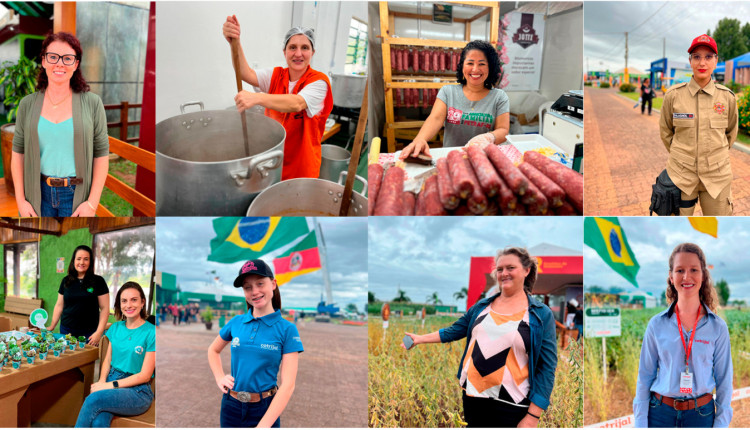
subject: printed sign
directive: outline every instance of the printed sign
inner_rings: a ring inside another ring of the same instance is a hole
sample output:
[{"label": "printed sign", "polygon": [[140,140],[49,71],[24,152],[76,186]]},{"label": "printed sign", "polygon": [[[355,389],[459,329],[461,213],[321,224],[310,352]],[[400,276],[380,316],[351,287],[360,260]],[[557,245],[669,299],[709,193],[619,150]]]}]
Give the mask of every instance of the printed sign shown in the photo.
[{"label": "printed sign", "polygon": [[452,5],[433,4],[433,9],[432,22],[442,24],[452,24]]},{"label": "printed sign", "polygon": [[585,337],[619,337],[621,334],[621,316],[620,309],[616,307],[588,307],[585,309],[584,328],[584,333]]},{"label": "printed sign", "polygon": [[508,80],[508,85],[503,88],[507,91],[539,91],[541,74],[545,23],[543,14],[533,14],[513,12],[506,15],[503,20],[509,22],[508,27],[501,39],[506,52],[501,56],[503,64],[504,80]]},{"label": "printed sign", "polygon": [[48,319],[48,314],[46,310],[42,308],[38,308],[31,312],[29,319],[32,325],[41,329],[47,328],[45,325]]}]

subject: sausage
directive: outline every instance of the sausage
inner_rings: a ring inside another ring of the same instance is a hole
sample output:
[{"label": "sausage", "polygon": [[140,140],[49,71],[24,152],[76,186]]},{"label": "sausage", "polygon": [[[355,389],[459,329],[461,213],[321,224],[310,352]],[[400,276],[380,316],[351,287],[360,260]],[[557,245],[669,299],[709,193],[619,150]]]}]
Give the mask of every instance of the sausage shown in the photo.
[{"label": "sausage", "polygon": [[528,214],[525,206],[521,204],[518,204],[515,209],[503,210],[502,213],[503,215],[514,216],[519,216],[526,215]]},{"label": "sausage", "polygon": [[424,52],[423,50],[424,60],[424,70],[428,72],[430,71],[430,61],[431,55],[429,51],[425,50]]},{"label": "sausage", "polygon": [[396,70],[396,50],[393,48],[391,48],[390,51],[390,65],[392,70]]},{"label": "sausage", "polygon": [[379,192],[374,214],[376,216],[400,216],[403,211],[403,192],[405,173],[403,169],[396,166],[391,166],[385,173],[382,185]]},{"label": "sausage", "polygon": [[416,198],[415,194],[409,191],[404,191],[402,196],[403,204],[403,215],[408,216],[412,216],[415,214],[415,210]]},{"label": "sausage", "polygon": [[452,71],[457,71],[458,63],[460,56],[457,51],[454,50],[452,53]]},{"label": "sausage", "polygon": [[557,207],[562,206],[565,199],[565,191],[554,182],[530,164],[526,162],[521,162],[518,167],[524,174],[545,196],[552,207]]},{"label": "sausage", "polygon": [[487,198],[482,190],[481,186],[468,158],[468,156],[463,156],[462,160],[469,174],[469,177],[472,182],[472,191],[467,200],[467,206],[471,212],[477,215],[481,215],[487,209],[488,203]]},{"label": "sausage", "polygon": [[413,60],[412,61],[413,71],[416,72],[419,70],[419,50],[415,49],[412,52],[412,56]]},{"label": "sausage", "polygon": [[506,155],[495,145],[488,145],[485,149],[486,154],[508,186],[516,195],[524,195],[528,187],[528,180]]},{"label": "sausage", "polygon": [[449,171],[447,159],[445,158],[441,158],[436,161],[437,167],[438,188],[439,194],[439,198],[444,208],[451,210],[456,209],[460,203],[460,199],[452,183]]},{"label": "sausage", "polygon": [[487,197],[492,198],[497,194],[501,186],[500,182],[501,180],[495,169],[485,153],[482,149],[476,146],[469,146],[464,149],[468,155],[468,158],[478,179],[480,186]]},{"label": "sausage", "polygon": [[572,216],[577,215],[575,209],[572,204],[571,205],[568,201],[564,201],[562,205],[554,209],[555,214],[561,216]]},{"label": "sausage", "polygon": [[435,51],[432,51],[432,57],[433,71],[439,71],[438,64],[439,66],[439,53],[437,50],[433,50]]},{"label": "sausage", "polygon": [[368,179],[369,185],[368,208],[368,215],[373,215],[377,198],[384,172],[383,166],[378,163],[368,165]]},{"label": "sausage", "polygon": [[543,214],[547,211],[549,204],[546,198],[542,192],[529,180],[527,192],[522,196],[521,201],[524,204],[528,206],[532,205],[536,205],[538,209],[538,214]]},{"label": "sausage", "polygon": [[559,163],[554,161],[539,153],[534,151],[527,151],[523,157],[524,161],[528,162],[553,181],[563,189],[567,195],[569,200],[574,206],[579,213],[583,213],[583,175]]},{"label": "sausage", "polygon": [[446,63],[445,53],[444,51],[440,51],[439,54],[439,69],[441,72],[447,70],[445,69]]},{"label": "sausage", "polygon": [[468,165],[464,164],[463,153],[457,149],[448,153],[447,159],[451,180],[455,190],[459,197],[464,199],[469,197],[473,192],[474,185],[471,176],[473,173]]},{"label": "sausage", "polygon": [[460,216],[473,215],[473,214],[468,208],[465,202],[464,204],[462,204],[453,211],[451,213],[456,216]]},{"label": "sausage", "polygon": [[417,205],[417,209],[414,215],[421,216],[438,216],[447,215],[447,212],[440,201],[438,187],[438,180],[437,175],[431,175],[423,183],[421,191],[418,196],[419,201],[421,198],[421,203]]},{"label": "sausage", "polygon": [[498,201],[501,210],[510,210],[514,209],[517,205],[517,197],[502,179],[500,177],[500,187],[498,191],[497,201]]},{"label": "sausage", "polygon": [[494,200],[489,200],[491,201],[488,201],[487,209],[484,211],[482,215],[487,216],[493,216],[498,215],[501,213],[498,202]]}]

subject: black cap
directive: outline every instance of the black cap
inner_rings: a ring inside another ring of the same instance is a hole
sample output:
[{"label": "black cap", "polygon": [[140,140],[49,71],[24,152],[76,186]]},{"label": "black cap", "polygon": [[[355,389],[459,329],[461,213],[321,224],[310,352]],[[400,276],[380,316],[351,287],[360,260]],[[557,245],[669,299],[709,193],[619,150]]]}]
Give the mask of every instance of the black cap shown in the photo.
[{"label": "black cap", "polygon": [[262,260],[257,259],[255,260],[250,260],[245,263],[240,270],[238,275],[234,282],[234,287],[241,288],[243,285],[244,278],[248,275],[253,274],[259,275],[263,277],[268,277],[274,280],[274,274],[270,267]]}]

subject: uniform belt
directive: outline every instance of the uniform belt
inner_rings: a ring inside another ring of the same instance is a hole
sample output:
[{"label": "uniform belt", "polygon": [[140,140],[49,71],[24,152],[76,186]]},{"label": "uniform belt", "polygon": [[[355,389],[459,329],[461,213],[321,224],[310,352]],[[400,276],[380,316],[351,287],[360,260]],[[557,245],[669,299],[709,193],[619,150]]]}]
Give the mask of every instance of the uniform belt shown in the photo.
[{"label": "uniform belt", "polygon": [[254,403],[259,402],[263,399],[273,396],[278,390],[278,387],[275,387],[267,391],[260,393],[239,392],[231,390],[229,392],[230,396],[244,403]]},{"label": "uniform belt", "polygon": [[79,185],[83,183],[83,179],[75,177],[65,178],[60,178],[52,177],[41,174],[42,180],[46,182],[48,186],[53,187],[63,187],[73,185]]},{"label": "uniform belt", "polygon": [[707,393],[695,399],[676,399],[651,392],[655,397],[663,403],[679,411],[684,411],[694,409],[698,407],[701,407],[709,403],[713,398],[712,393]]}]

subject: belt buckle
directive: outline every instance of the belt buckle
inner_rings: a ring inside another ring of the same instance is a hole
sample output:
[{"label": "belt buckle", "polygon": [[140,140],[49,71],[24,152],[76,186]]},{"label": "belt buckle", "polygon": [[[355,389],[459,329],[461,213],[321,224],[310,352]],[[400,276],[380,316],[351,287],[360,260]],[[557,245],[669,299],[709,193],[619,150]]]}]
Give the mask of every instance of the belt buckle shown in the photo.
[{"label": "belt buckle", "polygon": [[[681,410],[679,409],[678,409],[678,405],[683,405],[681,404],[689,402],[694,399],[683,398],[685,399],[677,399],[675,398],[673,402],[673,408],[676,410]],[[685,408],[685,410],[689,409],[690,408]],[[684,406],[680,406],[681,409]]]},{"label": "belt buckle", "polygon": [[250,392],[237,392],[237,394],[238,400],[239,400],[244,403],[246,403],[250,402],[252,397]]}]

